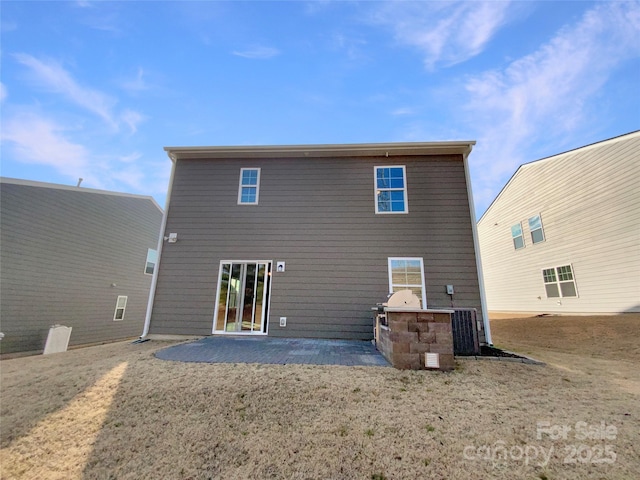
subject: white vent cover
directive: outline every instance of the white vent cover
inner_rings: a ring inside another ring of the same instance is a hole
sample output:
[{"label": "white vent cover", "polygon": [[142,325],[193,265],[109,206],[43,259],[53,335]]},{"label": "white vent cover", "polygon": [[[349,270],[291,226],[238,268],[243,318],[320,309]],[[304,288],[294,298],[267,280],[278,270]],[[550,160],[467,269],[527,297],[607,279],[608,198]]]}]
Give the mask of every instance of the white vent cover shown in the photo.
[{"label": "white vent cover", "polygon": [[431,368],[438,369],[440,368],[439,361],[439,353],[425,353],[425,364],[426,368]]},{"label": "white vent cover", "polygon": [[403,307],[414,308],[421,309],[421,302],[419,298],[409,289],[404,289],[406,290],[401,290],[391,295],[388,300],[386,306],[389,307]]}]

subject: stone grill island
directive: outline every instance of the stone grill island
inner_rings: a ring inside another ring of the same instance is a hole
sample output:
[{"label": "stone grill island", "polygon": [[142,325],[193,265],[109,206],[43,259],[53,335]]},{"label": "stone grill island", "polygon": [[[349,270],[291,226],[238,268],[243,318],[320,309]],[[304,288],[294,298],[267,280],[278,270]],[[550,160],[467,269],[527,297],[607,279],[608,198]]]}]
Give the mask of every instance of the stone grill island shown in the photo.
[{"label": "stone grill island", "polygon": [[452,318],[453,310],[441,309],[421,309],[418,302],[413,301],[409,292],[401,291],[391,296],[387,304],[380,306],[376,320],[376,347],[395,368],[402,369],[434,369],[444,371],[450,371],[454,369],[454,352],[452,328]]}]

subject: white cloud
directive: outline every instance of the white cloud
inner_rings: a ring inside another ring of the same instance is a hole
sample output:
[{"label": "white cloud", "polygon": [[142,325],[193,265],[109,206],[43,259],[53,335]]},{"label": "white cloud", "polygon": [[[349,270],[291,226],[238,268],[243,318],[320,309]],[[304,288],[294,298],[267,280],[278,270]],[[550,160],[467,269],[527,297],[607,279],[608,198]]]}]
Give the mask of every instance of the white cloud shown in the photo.
[{"label": "white cloud", "polygon": [[166,188],[166,166],[164,161],[153,163],[146,162],[140,151],[122,155],[103,151],[99,152],[75,141],[71,137],[80,133],[66,129],[58,123],[35,112],[23,110],[18,112],[12,112],[4,119],[1,135],[3,155],[9,156],[18,162],[49,167],[74,181],[82,177],[84,186],[119,191],[131,191],[145,194],[154,193],[163,193]]},{"label": "white cloud", "polygon": [[364,48],[367,44],[367,41],[360,37],[341,33],[334,33],[331,40],[334,47],[344,52],[349,60],[353,62],[360,62],[368,59],[364,52]]},{"label": "white cloud", "polygon": [[0,102],[2,102],[6,99],[8,95],[7,90],[5,86],[1,81],[0,83]]},{"label": "white cloud", "polygon": [[137,133],[137,128],[140,123],[145,120],[145,117],[141,114],[135,111],[127,109],[120,114],[120,119],[129,127],[131,135]]},{"label": "white cloud", "polygon": [[[15,54],[14,56],[18,62],[28,68],[32,74],[35,82],[41,87],[54,93],[59,94],[76,105],[96,115],[117,132],[122,123],[128,127],[131,134],[137,133],[138,125],[147,118],[140,113],[130,109],[125,109],[118,113],[116,109],[117,99],[96,89],[81,85],[72,75],[56,62],[51,60],[41,60],[27,54]],[[143,88],[142,78],[143,72],[140,68],[137,82],[134,88]]]},{"label": "white cloud", "polygon": [[83,176],[87,175],[86,169],[88,165],[88,152],[83,146],[72,142],[64,137],[62,128],[54,122],[32,113],[24,113],[4,120],[1,136],[3,142],[9,142],[15,151],[17,159],[23,162],[49,166],[54,168],[64,174],[69,174],[75,176]]},{"label": "white cloud", "polygon": [[253,59],[269,59],[274,57],[280,54],[280,51],[276,48],[264,46],[255,46],[248,49],[240,51],[232,51],[233,55],[239,56],[244,58]]},{"label": "white cloud", "polygon": [[[146,175],[137,164],[131,164],[124,168],[120,168],[111,172],[112,180],[119,184],[123,184],[138,191],[144,191],[145,189]],[[121,185],[119,189],[123,189]]]},{"label": "white cloud", "polygon": [[391,112],[391,115],[396,116],[402,116],[413,115],[416,113],[414,108],[408,107],[401,107],[396,109]]},{"label": "white cloud", "polygon": [[77,105],[99,116],[112,127],[117,128],[117,123],[114,118],[113,109],[116,102],[113,98],[97,90],[80,85],[61,65],[54,61],[43,61],[27,54],[15,54],[14,56],[19,63],[29,68],[37,82],[45,88],[62,95]]},{"label": "white cloud", "polygon": [[136,76],[132,79],[125,80],[120,82],[120,86],[131,93],[135,93],[147,90],[151,87],[149,85],[144,78],[145,74],[144,69],[140,67],[137,72]]},{"label": "white cloud", "polygon": [[524,157],[526,151],[537,144],[563,138],[589,123],[597,122],[598,118],[589,111],[590,103],[606,83],[617,66],[628,59],[640,57],[640,4],[612,2],[597,5],[586,13],[576,24],[563,28],[548,42],[533,53],[515,61],[502,70],[493,70],[467,79],[465,87],[469,96],[466,115],[473,123],[478,134],[478,145],[473,154],[474,178],[479,184],[476,194],[479,204],[486,204],[491,201],[510,174],[521,164],[536,159]]},{"label": "white cloud", "polygon": [[429,68],[434,68],[438,64],[451,65],[462,62],[480,53],[486,46],[496,32],[507,20],[507,11],[510,5],[509,1],[489,2],[463,1],[465,2],[392,2],[384,4],[373,12],[369,19],[373,23],[390,28],[398,42],[415,47],[422,51],[425,65]]},{"label": "white cloud", "polygon": [[142,154],[138,152],[135,152],[130,154],[118,157],[118,161],[125,163],[131,163],[135,162],[141,158]]}]

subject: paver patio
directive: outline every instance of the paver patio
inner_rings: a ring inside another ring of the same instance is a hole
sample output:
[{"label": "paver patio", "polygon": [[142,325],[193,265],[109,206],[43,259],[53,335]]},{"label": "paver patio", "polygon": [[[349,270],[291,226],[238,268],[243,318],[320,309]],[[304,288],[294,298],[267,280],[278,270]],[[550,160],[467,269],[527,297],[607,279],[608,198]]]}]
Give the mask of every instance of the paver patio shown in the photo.
[{"label": "paver patio", "polygon": [[210,336],[195,341],[169,347],[157,352],[156,357],[165,360],[188,362],[223,363],[299,364],[362,366],[388,366],[390,365],[370,341],[285,338],[237,336]]}]

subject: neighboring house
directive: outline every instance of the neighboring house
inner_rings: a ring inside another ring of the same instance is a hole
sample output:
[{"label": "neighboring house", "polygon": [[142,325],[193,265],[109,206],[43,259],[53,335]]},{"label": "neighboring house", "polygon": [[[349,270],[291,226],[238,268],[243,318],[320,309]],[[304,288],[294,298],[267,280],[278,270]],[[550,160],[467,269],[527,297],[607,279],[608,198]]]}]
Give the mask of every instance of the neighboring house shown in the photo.
[{"label": "neighboring house", "polygon": [[516,172],[479,221],[478,226],[488,307],[489,311],[541,313],[612,313],[640,311],[640,131],[631,133],[523,165]]},{"label": "neighboring house", "polygon": [[1,353],[42,351],[51,325],[58,324],[72,327],[69,345],[91,344],[138,336],[143,326],[163,213],[155,201],[150,197],[6,178],[0,178],[0,330],[5,335],[0,344]]},{"label": "neighboring house", "polygon": [[[475,227],[466,159],[475,142],[435,142],[429,143],[219,147],[165,147],[174,166],[167,203],[157,276],[154,280],[143,338],[150,335],[266,334],[273,336],[349,339],[369,339],[373,338],[372,309],[391,292],[408,288],[414,291],[424,308],[468,307],[477,309],[480,324],[484,320],[475,244]],[[447,294],[447,285],[453,285],[454,295]]]}]

